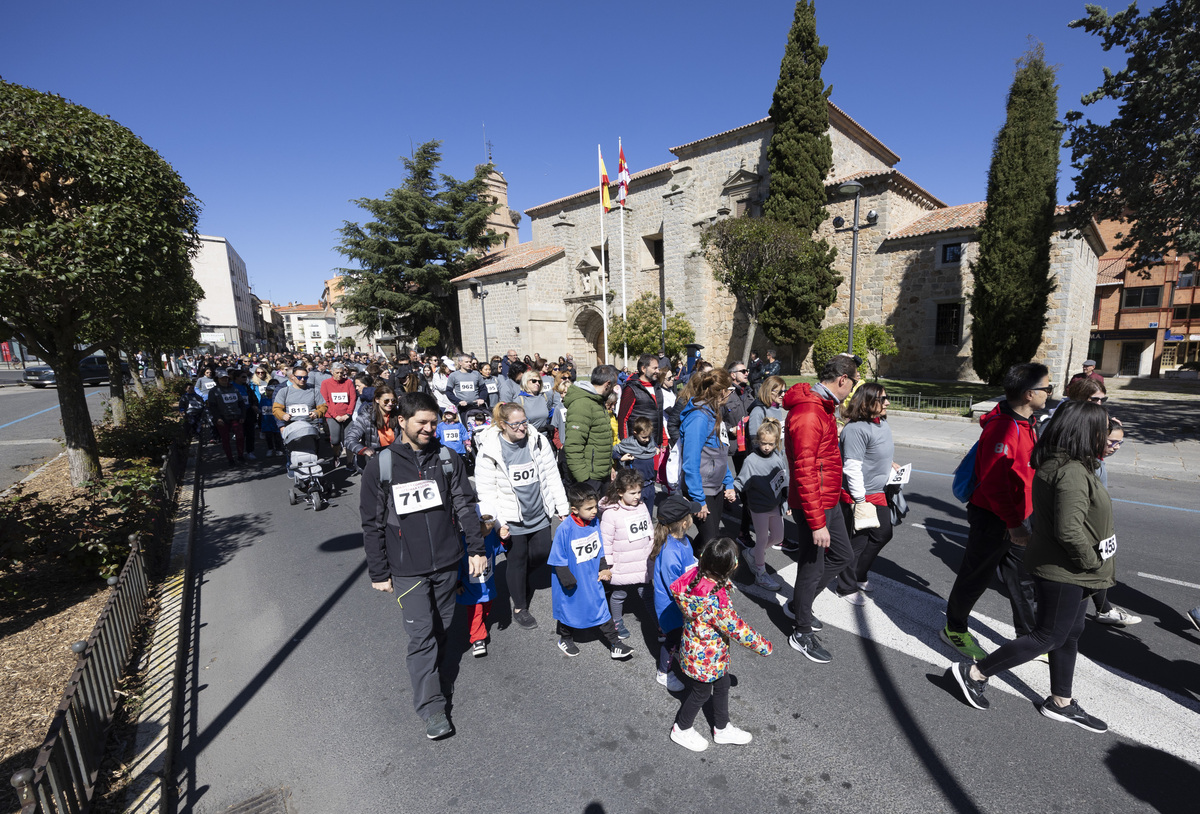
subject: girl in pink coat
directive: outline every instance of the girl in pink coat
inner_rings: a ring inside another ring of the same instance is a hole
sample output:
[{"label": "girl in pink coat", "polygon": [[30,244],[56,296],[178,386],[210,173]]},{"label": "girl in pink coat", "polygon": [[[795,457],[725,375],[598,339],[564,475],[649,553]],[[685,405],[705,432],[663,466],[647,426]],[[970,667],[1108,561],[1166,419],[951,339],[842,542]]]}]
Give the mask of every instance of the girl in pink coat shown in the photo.
[{"label": "girl in pink coat", "polygon": [[620,469],[610,484],[605,499],[600,503],[601,512],[600,529],[604,552],[612,570],[611,591],[608,604],[620,639],[628,639],[630,634],[623,621],[623,607],[630,588],[634,588],[644,603],[647,580],[647,560],[653,545],[654,529],[647,506],[642,501],[644,478],[637,470]]},{"label": "girl in pink coat", "polygon": [[731,607],[727,592],[731,578],[738,566],[738,547],[730,538],[718,538],[706,544],[700,555],[698,565],[689,569],[671,585],[671,593],[684,616],[684,630],[678,657],[687,691],[671,731],[673,741],[693,751],[704,751],[708,746],[708,740],[693,728],[694,718],[711,695],[713,702],[714,725],[713,738],[717,744],[749,744],[753,736],[730,723],[728,706],[730,682],[728,671],[730,640],[734,641],[764,656],[772,652],[772,644],[742,620]]}]

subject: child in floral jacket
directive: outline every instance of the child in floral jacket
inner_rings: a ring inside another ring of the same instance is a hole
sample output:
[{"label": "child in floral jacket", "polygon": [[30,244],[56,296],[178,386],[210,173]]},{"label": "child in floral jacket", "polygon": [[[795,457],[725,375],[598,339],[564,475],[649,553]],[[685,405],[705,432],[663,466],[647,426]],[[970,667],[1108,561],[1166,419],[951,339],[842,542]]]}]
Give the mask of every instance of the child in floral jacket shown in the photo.
[{"label": "child in floral jacket", "polygon": [[698,565],[689,569],[671,585],[670,591],[684,618],[684,631],[678,656],[688,694],[676,716],[670,737],[673,741],[693,751],[705,751],[708,741],[692,727],[696,716],[711,694],[713,701],[714,723],[713,734],[715,743],[748,744],[753,736],[730,723],[728,707],[730,680],[727,672],[729,660],[729,643],[730,639],[764,656],[771,654],[773,645],[739,617],[730,605],[727,591],[731,578],[738,566],[738,547],[729,537],[709,541],[701,552]]}]

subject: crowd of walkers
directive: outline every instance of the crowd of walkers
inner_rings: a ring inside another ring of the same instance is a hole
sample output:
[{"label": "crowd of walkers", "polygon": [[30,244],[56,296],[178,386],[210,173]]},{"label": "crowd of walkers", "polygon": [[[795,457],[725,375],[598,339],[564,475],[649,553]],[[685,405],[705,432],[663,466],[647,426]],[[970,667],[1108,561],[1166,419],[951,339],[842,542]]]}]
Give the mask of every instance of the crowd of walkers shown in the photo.
[{"label": "crowd of walkers", "polygon": [[[732,605],[734,577],[743,562],[755,591],[790,593],[788,645],[814,664],[833,660],[812,605],[826,587],[854,606],[870,602],[872,567],[904,511],[883,384],[860,381],[860,358],[835,355],[813,382],[787,386],[774,355],[719,367],[693,358],[681,369],[665,358],[643,354],[632,372],[601,364],[580,378],[569,355],[555,361],[509,353],[490,359],[407,356],[391,359],[268,356],[195,361],[196,384],[181,407],[198,422],[207,416],[231,465],[253,456],[259,430],[269,455],[280,455],[279,433],[292,421],[322,422],[336,463],[361,476],[360,511],[371,586],[394,595],[402,610],[415,708],[432,740],[452,734],[441,668],[456,604],[470,608],[469,647],[476,658],[488,655],[492,603],[506,594],[518,629],[538,629],[531,607],[537,569],[549,569],[556,646],[569,658],[579,656],[581,632],[595,630],[613,660],[633,657],[626,604],[636,593],[659,641],[655,678],[682,699],[669,737],[689,750],[702,751],[710,742],[694,728],[696,713],[712,698],[715,743],[748,743],[752,736],[729,721],[729,642],[769,656],[773,645],[738,616]],[[1127,625],[1141,620],[1108,602],[1117,547],[1103,461],[1119,449],[1125,429],[1107,413],[1103,379],[1081,374],[1048,417],[1045,409],[1055,389],[1043,364],[1015,365],[1004,379],[1004,399],[980,421],[981,437],[956,474],[955,493],[967,503],[969,534],[939,636],[962,659],[948,671],[969,705],[986,710],[988,678],[1034,658],[1049,661],[1051,695],[1038,707],[1044,716],[1102,733],[1107,725],[1083,710],[1073,693],[1074,664],[1089,602],[1101,623]],[[970,634],[969,614],[998,570],[1010,598],[1016,638],[988,654]],[[766,565],[768,547],[785,552],[797,562],[793,587]],[[505,593],[494,584],[497,557],[506,561]]]}]

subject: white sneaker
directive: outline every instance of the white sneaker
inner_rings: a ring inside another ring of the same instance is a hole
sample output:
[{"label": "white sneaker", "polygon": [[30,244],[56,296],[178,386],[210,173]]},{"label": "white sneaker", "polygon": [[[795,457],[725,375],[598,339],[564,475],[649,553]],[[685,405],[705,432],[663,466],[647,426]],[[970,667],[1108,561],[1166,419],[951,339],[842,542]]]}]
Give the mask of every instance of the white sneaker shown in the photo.
[{"label": "white sneaker", "polygon": [[692,727],[682,731],[677,725],[673,725],[670,735],[671,740],[680,745],[694,752],[704,752],[708,747],[708,741],[698,732]]},{"label": "white sneaker", "polygon": [[684,683],[672,672],[658,672],[656,677],[657,683],[667,688],[672,693],[681,691],[685,689]]},{"label": "white sneaker", "polygon": [[256,457],[253,453],[249,452],[248,451],[245,455],[245,459],[253,461],[258,459]]},{"label": "white sneaker", "polygon": [[867,604],[867,599],[859,590],[848,594],[838,594],[840,598],[855,606],[863,606]]},{"label": "white sneaker", "polygon": [[752,734],[737,727],[731,723],[727,723],[727,725],[722,729],[713,728],[713,734],[714,742],[718,744],[731,744],[742,745],[750,743],[753,738]]},{"label": "white sneaker", "polygon": [[755,577],[755,585],[771,591],[779,591],[783,585],[778,578],[767,571],[765,567],[760,570],[752,567]]},{"label": "white sneaker", "polygon": [[869,593],[874,591],[874,586],[868,581],[861,582],[857,583],[859,591],[865,592]]},{"label": "white sneaker", "polygon": [[1108,612],[1096,614],[1096,621],[1105,624],[1122,626],[1136,624],[1142,621],[1141,617],[1132,614],[1113,605]]}]

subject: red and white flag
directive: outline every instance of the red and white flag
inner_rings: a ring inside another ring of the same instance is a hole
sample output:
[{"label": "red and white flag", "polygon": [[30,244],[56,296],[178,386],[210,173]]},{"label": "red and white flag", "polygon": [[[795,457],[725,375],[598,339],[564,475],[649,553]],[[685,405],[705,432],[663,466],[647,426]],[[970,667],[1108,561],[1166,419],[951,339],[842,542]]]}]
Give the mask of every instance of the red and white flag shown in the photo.
[{"label": "red and white flag", "polygon": [[619,157],[618,176],[619,188],[617,198],[618,203],[623,207],[626,201],[630,177],[628,169],[620,139],[619,140]]}]

